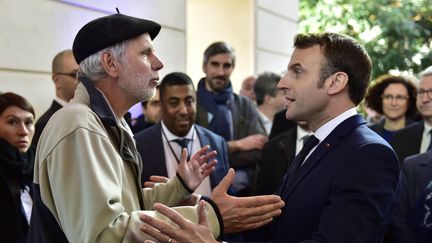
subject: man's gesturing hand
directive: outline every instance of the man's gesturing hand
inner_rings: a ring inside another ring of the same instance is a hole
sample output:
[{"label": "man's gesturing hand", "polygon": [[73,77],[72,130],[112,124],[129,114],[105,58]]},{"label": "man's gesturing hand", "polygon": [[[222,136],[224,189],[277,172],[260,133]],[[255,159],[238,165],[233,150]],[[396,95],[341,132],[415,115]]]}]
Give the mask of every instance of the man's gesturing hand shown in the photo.
[{"label": "man's gesturing hand", "polygon": [[227,174],[217,187],[212,191],[211,198],[217,206],[223,219],[225,233],[234,233],[257,228],[272,221],[273,217],[277,216],[281,214],[284,203],[279,196],[271,195],[248,197],[234,197],[227,194],[228,189],[234,179],[235,173],[233,169],[230,169]]}]

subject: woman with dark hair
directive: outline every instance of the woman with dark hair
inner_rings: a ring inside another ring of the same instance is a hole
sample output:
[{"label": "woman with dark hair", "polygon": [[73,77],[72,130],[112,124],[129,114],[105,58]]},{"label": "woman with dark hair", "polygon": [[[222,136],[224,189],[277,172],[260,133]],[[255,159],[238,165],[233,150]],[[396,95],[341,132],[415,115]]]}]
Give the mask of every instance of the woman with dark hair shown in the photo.
[{"label": "woman with dark hair", "polygon": [[390,142],[394,132],[414,122],[411,119],[417,114],[416,103],[416,87],[413,82],[406,78],[398,76],[384,75],[379,77],[369,89],[365,99],[367,106],[376,111],[384,115],[384,119],[380,123],[372,125],[369,127],[383,137],[386,141]]},{"label": "woman with dark hair", "polygon": [[17,242],[26,242],[29,227],[32,204],[31,191],[33,175],[34,157],[34,150],[31,146],[31,141],[34,134],[34,122],[35,116],[33,107],[26,99],[13,93],[5,93],[0,95],[0,227],[3,232],[1,236],[2,241],[14,243]]}]

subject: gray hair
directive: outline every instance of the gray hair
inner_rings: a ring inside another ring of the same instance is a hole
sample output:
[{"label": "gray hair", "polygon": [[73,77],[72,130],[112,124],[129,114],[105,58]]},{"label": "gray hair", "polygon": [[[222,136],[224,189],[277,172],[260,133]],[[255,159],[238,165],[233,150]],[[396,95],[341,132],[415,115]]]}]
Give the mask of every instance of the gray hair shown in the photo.
[{"label": "gray hair", "polygon": [[427,67],[424,71],[423,71],[419,74],[420,78],[422,78],[426,76],[432,76],[432,66]]},{"label": "gray hair", "polygon": [[108,52],[112,54],[113,58],[121,63],[127,63],[124,57],[126,52],[127,46],[129,42],[126,40],[101,50],[96,53],[91,55],[82,61],[79,65],[80,69],[78,73],[78,78],[85,77],[93,81],[98,80],[104,79],[107,75],[105,70],[101,64],[101,58],[104,53]]}]

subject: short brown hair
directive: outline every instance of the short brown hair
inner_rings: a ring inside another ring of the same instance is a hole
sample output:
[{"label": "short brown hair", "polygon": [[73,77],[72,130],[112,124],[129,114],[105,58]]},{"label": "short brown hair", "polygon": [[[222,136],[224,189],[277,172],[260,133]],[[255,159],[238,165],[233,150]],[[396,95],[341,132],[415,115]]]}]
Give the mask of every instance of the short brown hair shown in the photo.
[{"label": "short brown hair", "polygon": [[12,106],[15,106],[20,108],[31,113],[35,118],[35,114],[33,106],[23,97],[14,93],[10,92],[8,92],[0,95],[0,115],[8,108]]},{"label": "short brown hair", "polygon": [[354,39],[346,35],[326,32],[328,33],[316,34],[298,34],[295,38],[294,47],[301,49],[309,48],[315,45],[319,45],[327,62],[322,63],[320,80],[318,84],[320,87],[325,79],[337,72],[345,72],[348,76],[348,90],[349,96],[352,102],[357,105],[363,100],[368,86],[371,73],[371,61],[368,54],[363,46],[362,46]]}]

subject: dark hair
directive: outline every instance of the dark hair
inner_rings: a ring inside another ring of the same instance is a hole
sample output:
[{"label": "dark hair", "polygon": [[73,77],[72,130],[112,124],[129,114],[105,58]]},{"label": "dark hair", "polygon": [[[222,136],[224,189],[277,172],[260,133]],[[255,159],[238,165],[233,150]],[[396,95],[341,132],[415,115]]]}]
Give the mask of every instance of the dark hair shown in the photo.
[{"label": "dark hair", "polygon": [[220,54],[230,54],[231,56],[232,65],[235,66],[235,58],[236,60],[235,52],[234,48],[225,42],[219,41],[221,42],[216,42],[212,44],[208,47],[207,48],[204,53],[203,62],[205,64],[207,64],[208,60],[213,56]]},{"label": "dark hair", "polygon": [[[150,100],[145,100],[141,102],[141,105],[144,107],[146,107],[149,101]],[[160,85],[159,87],[159,85],[155,87],[155,88],[159,90]]]},{"label": "dark hair", "polygon": [[14,93],[10,92],[7,92],[0,95],[0,115],[8,108],[12,106],[15,106],[20,108],[31,113],[35,119],[35,114],[33,106],[23,97]]},{"label": "dark hair", "polygon": [[416,103],[416,93],[417,89],[413,81],[403,77],[390,75],[381,75],[374,81],[374,85],[369,88],[365,98],[366,105],[379,113],[383,114],[383,110],[382,101],[381,95],[383,94],[385,89],[391,84],[402,84],[406,89],[409,97],[408,100],[408,105],[405,117],[412,117],[417,114]]},{"label": "dark hair", "polygon": [[254,90],[256,97],[256,101],[258,105],[259,105],[263,104],[265,96],[268,95],[274,97],[277,95],[277,85],[281,78],[281,76],[277,74],[270,72],[264,72],[258,76],[254,86]]},{"label": "dark hair", "polygon": [[160,100],[162,100],[164,95],[165,90],[167,86],[182,85],[191,85],[194,91],[195,91],[195,89],[193,83],[191,79],[187,74],[180,72],[173,72],[168,74],[162,79],[162,80],[159,85],[159,90]]},{"label": "dark hair", "polygon": [[321,87],[325,79],[337,72],[345,72],[348,76],[348,90],[349,96],[352,102],[357,105],[361,102],[365,95],[371,74],[371,61],[365,49],[354,39],[346,35],[334,33],[323,33],[321,34],[312,34],[308,35],[304,34],[300,34],[295,37],[294,45],[296,48],[303,49],[309,48],[315,45],[319,45],[326,60],[322,63],[320,79],[317,86]]}]

